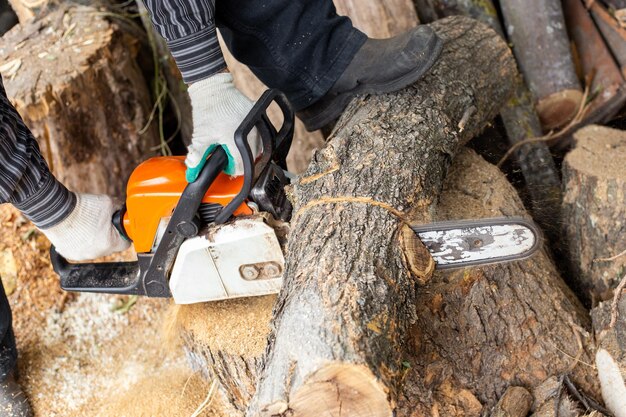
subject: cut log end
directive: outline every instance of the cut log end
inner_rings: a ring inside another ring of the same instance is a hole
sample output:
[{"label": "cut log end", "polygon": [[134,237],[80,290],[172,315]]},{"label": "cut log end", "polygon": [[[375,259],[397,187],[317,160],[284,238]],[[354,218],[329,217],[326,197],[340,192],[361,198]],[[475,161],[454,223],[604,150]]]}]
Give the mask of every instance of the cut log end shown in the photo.
[{"label": "cut log end", "polygon": [[537,112],[543,125],[546,130],[557,128],[565,125],[574,118],[579,107],[583,96],[581,91],[573,89],[569,89],[554,93],[538,100],[536,106]]},{"label": "cut log end", "polygon": [[269,406],[263,411],[262,415],[267,417],[283,413],[289,409],[292,417],[315,417],[323,415],[343,415],[355,417],[379,417],[392,416],[392,409],[387,399],[388,395],[385,388],[366,366],[341,363],[331,363],[315,372],[292,397],[288,406],[285,402],[279,401]]}]

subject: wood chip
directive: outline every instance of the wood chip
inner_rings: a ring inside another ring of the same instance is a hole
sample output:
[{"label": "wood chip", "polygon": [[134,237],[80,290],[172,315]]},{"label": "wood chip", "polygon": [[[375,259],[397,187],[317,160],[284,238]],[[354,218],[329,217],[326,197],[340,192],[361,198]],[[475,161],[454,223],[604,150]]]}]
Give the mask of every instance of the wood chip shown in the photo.
[{"label": "wood chip", "polygon": [[0,74],[1,72],[4,77],[11,77],[15,75],[21,66],[22,62],[21,58],[17,58],[6,63],[1,66],[0,67]]},{"label": "wood chip", "polygon": [[6,249],[0,253],[0,276],[2,279],[2,284],[4,285],[5,291],[7,295],[11,295],[15,291],[17,284],[17,264],[14,257],[13,253],[11,249]]}]

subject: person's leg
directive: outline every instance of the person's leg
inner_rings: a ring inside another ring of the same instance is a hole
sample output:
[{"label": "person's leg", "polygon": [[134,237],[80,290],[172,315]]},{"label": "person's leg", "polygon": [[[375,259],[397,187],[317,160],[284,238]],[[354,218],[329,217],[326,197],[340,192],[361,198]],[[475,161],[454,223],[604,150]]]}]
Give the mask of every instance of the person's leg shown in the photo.
[{"label": "person's leg", "polygon": [[12,316],[10,306],[3,286],[0,280],[0,415],[8,417],[28,417],[32,415],[32,412],[25,396],[15,378],[17,358],[17,351],[12,326]]},{"label": "person's leg", "polygon": [[331,0],[216,0],[216,21],[229,49],[238,60],[249,66],[253,73],[268,86],[283,91],[309,130],[314,130],[324,126],[337,118],[355,95],[396,91],[415,82],[427,72],[440,54],[442,43],[429,26],[419,26],[393,38],[381,40],[370,39],[352,26],[350,18],[338,16]]},{"label": "person's leg", "polygon": [[8,375],[14,371],[17,359],[17,352],[12,327],[12,315],[10,307],[3,285],[0,280],[0,381],[4,381]]},{"label": "person's leg", "polygon": [[268,86],[281,90],[288,98],[296,111],[303,109],[324,95],[331,87],[347,67],[355,54],[367,39],[366,35],[354,28],[349,18],[337,15],[332,0],[216,0],[216,19],[217,25],[229,49],[237,59],[248,66],[256,76]]}]

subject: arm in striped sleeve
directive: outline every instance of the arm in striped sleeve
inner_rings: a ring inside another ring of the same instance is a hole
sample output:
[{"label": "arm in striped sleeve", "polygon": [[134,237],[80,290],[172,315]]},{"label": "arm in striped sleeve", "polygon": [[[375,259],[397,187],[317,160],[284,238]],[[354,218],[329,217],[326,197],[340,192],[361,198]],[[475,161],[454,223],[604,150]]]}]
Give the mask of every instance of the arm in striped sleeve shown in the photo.
[{"label": "arm in striped sleeve", "polygon": [[17,208],[39,228],[46,228],[56,225],[68,216],[76,204],[76,197],[53,176],[41,154],[36,140],[8,99],[0,77],[0,203],[11,203]]},{"label": "arm in striped sleeve", "polygon": [[215,0],[144,0],[146,7],[149,11],[153,22],[157,30],[166,41],[185,82],[189,84],[209,77],[225,69],[226,65],[217,39],[215,21]]}]

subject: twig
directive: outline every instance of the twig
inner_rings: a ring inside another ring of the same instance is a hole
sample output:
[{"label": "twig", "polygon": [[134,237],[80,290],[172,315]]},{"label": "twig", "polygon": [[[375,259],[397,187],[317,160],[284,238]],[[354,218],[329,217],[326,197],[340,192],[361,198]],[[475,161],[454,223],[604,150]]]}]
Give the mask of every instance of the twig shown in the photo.
[{"label": "twig", "polygon": [[570,371],[571,371],[576,368],[577,364],[581,362],[581,358],[584,352],[584,348],[581,336],[579,329],[577,329],[575,325],[571,324],[570,325],[575,334],[578,346],[578,350],[576,356],[573,361],[572,365],[570,365],[569,370]]},{"label": "twig", "polygon": [[604,258],[597,258],[592,261],[593,262],[600,262],[613,261],[621,257],[622,256],[626,255],[626,248],[625,250],[616,255],[610,257]]},{"label": "twig", "polygon": [[560,406],[562,398],[563,393],[564,381],[564,375],[562,375],[559,379],[557,391],[555,395],[554,413],[555,417],[559,417],[560,411]]},{"label": "twig", "polygon": [[212,383],[207,396],[203,403],[201,404],[200,405],[190,417],[198,417],[206,407],[208,407],[212,401],[213,397],[213,395],[217,381],[217,379],[214,379]]},{"label": "twig", "polygon": [[578,401],[584,405],[586,409],[585,411],[592,409],[601,413],[609,417],[613,417],[613,415],[610,411],[603,407],[592,398],[580,392],[571,380],[567,374],[563,378],[565,385],[570,393],[575,396]]},{"label": "twig", "polygon": [[609,325],[609,329],[612,329],[615,325],[619,315],[618,304],[621,298],[621,294],[623,290],[626,285],[626,273],[621,280],[615,291],[613,299],[611,306],[611,320]]}]

